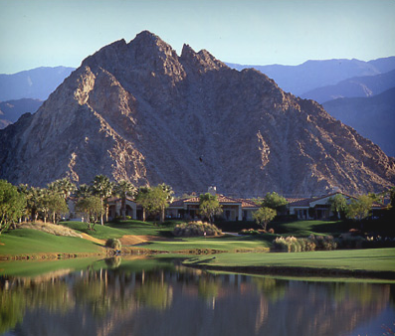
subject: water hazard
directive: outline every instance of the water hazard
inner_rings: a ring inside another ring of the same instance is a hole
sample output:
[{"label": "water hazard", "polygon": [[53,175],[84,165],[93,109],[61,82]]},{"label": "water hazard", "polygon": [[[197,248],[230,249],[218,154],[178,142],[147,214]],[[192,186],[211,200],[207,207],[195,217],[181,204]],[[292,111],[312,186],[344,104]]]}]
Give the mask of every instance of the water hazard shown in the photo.
[{"label": "water hazard", "polygon": [[110,336],[145,335],[217,335],[282,335],[292,336],[343,335],[394,335],[395,325],[395,286],[390,284],[377,284],[353,282],[320,282],[281,280],[276,278],[230,274],[214,274],[181,266],[180,262],[164,258],[118,259],[93,262],[89,265],[56,270],[33,276],[2,276],[0,283],[0,335],[13,336],[36,335]]}]

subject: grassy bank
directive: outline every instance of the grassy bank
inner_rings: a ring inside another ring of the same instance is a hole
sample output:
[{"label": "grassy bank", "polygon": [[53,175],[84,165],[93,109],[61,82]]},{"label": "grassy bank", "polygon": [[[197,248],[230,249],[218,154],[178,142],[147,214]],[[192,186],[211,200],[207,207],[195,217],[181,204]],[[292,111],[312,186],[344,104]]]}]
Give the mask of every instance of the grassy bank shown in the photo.
[{"label": "grassy bank", "polygon": [[[186,264],[194,266],[236,271],[249,271],[253,269],[268,272],[284,271],[309,273],[311,269],[341,272],[367,271],[372,272],[391,272],[395,274],[395,249],[344,250],[294,253],[261,253],[268,252],[276,235],[267,234],[263,235],[239,236],[202,237],[190,238],[173,236],[172,231],[177,222],[171,222],[161,226],[149,222],[133,221],[118,222],[104,226],[96,225],[94,230],[89,230],[86,223],[74,222],[65,222],[63,225],[103,241],[110,238],[133,237],[124,241],[123,252],[127,254],[140,252],[147,253],[157,252],[162,253],[179,253],[189,255],[193,254],[202,255],[193,258]],[[16,256],[20,259],[39,259],[63,257],[88,256],[106,256],[107,251],[100,243],[76,237],[61,237],[42,232],[29,229],[20,229],[10,231],[0,236],[0,259],[12,259]],[[276,229],[284,235],[291,234],[298,237],[304,237],[311,234],[320,235],[326,235],[346,232],[349,228],[344,228],[342,222],[306,221],[283,223]]]},{"label": "grassy bank", "polygon": [[53,257],[53,255],[64,254],[81,255],[85,256],[90,255],[105,255],[105,251],[103,247],[97,244],[80,238],[72,237],[64,237],[56,236],[36,230],[25,229],[9,231],[7,234],[1,234],[0,245],[0,258],[8,257],[12,258],[17,256],[23,258]]},{"label": "grassy bank", "polygon": [[155,224],[151,222],[146,222],[134,220],[127,221],[121,221],[118,223],[108,223],[104,226],[97,224],[95,225],[93,230],[89,230],[87,223],[75,222],[71,221],[63,222],[60,224],[73,229],[79,232],[85,233],[95,238],[102,239],[116,238],[118,239],[125,235],[151,235],[161,237],[172,237],[171,233],[174,227],[178,222],[172,222],[169,224],[160,226]]},{"label": "grassy bank", "polygon": [[250,236],[243,237],[227,236],[217,237],[218,238],[211,237],[205,239],[201,237],[197,238],[177,238],[165,241],[155,241],[140,245],[141,249],[147,249],[164,252],[191,251],[199,253],[206,253],[211,251],[222,252],[268,252],[270,248],[270,242],[262,236]]},{"label": "grassy bank", "polygon": [[198,256],[185,261],[185,266],[204,267],[211,269],[240,271],[262,273],[310,273],[322,273],[340,275],[344,274],[364,276],[364,272],[370,273],[373,277],[381,273],[389,275],[390,278],[395,280],[395,248],[388,248],[384,249],[352,250],[323,251],[294,253],[258,253],[240,254],[230,253],[213,256]]}]

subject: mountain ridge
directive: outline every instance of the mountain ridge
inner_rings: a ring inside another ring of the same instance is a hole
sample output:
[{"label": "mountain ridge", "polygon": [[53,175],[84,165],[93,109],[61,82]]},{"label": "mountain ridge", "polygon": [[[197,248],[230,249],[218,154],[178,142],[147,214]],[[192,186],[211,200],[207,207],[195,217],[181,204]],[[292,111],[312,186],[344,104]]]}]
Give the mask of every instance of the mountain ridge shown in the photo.
[{"label": "mountain ridge", "polygon": [[164,182],[173,186],[175,191],[203,190],[210,185],[216,185],[221,192],[249,196],[271,191],[287,194],[324,193],[340,186],[347,192],[362,192],[376,190],[391,186],[395,179],[395,161],[389,158],[375,145],[329,115],[315,102],[298,98],[281,90],[273,80],[254,69],[239,71],[232,69],[205,50],[197,52],[185,44],[181,56],[157,36],[145,31],[128,43],[121,40],[103,48],[89,57],[55,90],[34,115],[25,115],[15,124],[0,132],[0,177],[15,183],[42,185],[61,177],[68,176],[77,183],[90,182],[96,174],[105,174],[116,180],[126,179],[137,185],[152,185]]},{"label": "mountain ridge", "polygon": [[57,67],[41,67],[29,70],[22,71],[14,74],[0,74],[0,101],[16,100],[26,98],[44,100],[48,98],[49,94],[53,92],[74,69],[74,68],[59,66]]},{"label": "mountain ridge", "polygon": [[357,97],[341,98],[323,103],[323,107],[334,117],[344,123],[352,127],[362,135],[370,139],[379,145],[387,155],[395,157],[395,134],[394,130],[395,120],[395,87],[371,97]]},{"label": "mountain ridge", "polygon": [[395,69],[395,57],[388,57],[366,62],[355,59],[336,59],[319,61],[309,60],[299,65],[294,66],[284,65],[268,65],[264,66],[256,65],[245,65],[226,63],[231,67],[239,70],[252,67],[274,79],[279,86],[285,91],[298,96],[315,89],[329,85],[334,85],[343,80],[354,77],[369,76],[381,74]]},{"label": "mountain ridge", "polygon": [[370,97],[381,93],[395,86],[395,70],[372,76],[355,77],[344,80],[334,85],[317,88],[313,90],[300,95],[302,98],[315,100],[320,103],[323,103],[337,98]]}]

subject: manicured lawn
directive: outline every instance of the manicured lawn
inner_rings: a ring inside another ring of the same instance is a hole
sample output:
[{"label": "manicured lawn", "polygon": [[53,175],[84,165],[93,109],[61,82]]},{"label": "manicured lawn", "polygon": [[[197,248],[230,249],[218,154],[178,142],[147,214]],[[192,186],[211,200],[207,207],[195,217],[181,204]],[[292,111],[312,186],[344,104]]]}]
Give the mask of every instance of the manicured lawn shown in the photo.
[{"label": "manicured lawn", "polygon": [[140,246],[143,248],[159,251],[169,251],[167,252],[194,250],[199,249],[204,253],[204,250],[214,250],[228,252],[237,252],[268,251],[270,244],[264,237],[258,236],[237,237],[229,236],[223,236],[225,237],[211,238],[206,238],[201,237],[197,238],[175,238],[169,241],[156,241]]},{"label": "manicured lawn", "polygon": [[88,226],[87,223],[75,222],[70,221],[68,222],[63,222],[60,224],[69,227],[77,231],[86,233],[94,237],[99,239],[120,238],[125,235],[150,235],[166,237],[172,236],[171,233],[176,223],[168,225],[159,226],[151,222],[145,222],[134,220],[126,220],[119,223],[106,223],[103,227],[99,224],[95,225],[93,230],[88,230]]},{"label": "manicured lawn", "polygon": [[20,255],[41,254],[46,253],[99,253],[103,250],[96,244],[80,238],[68,237],[62,237],[56,236],[35,230],[27,229],[20,229],[18,230],[14,230],[0,236],[0,255],[9,255],[13,256]]},{"label": "manicured lawn", "polygon": [[346,232],[350,229],[349,224],[342,221],[331,221],[309,220],[303,221],[296,221],[285,223],[278,223],[271,226],[269,223],[269,227],[273,227],[276,233],[283,235],[291,235],[297,237],[306,237],[312,234],[317,235],[338,235],[344,232]]},{"label": "manicured lawn", "polygon": [[381,271],[395,271],[395,248],[387,248],[385,249],[344,250],[310,252],[290,253],[254,253],[242,254],[229,253],[216,255],[215,259],[210,256],[200,256],[185,262],[188,264],[194,264],[224,267],[257,267],[261,266],[282,267],[297,267],[318,268],[337,269],[358,270]]}]

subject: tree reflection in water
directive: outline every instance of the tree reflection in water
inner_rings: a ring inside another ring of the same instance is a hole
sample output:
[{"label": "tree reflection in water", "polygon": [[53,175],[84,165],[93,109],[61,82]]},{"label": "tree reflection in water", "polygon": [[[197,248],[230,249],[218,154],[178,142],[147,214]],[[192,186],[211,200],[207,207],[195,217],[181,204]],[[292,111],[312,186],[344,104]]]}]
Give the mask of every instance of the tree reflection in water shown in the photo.
[{"label": "tree reflection in water", "polygon": [[[232,274],[212,274],[175,265],[171,260],[140,259],[122,260],[118,257],[101,264],[100,269],[93,265],[84,270],[73,273],[31,278],[2,277],[0,283],[0,335],[82,335],[86,336],[101,335],[250,335],[349,335],[355,329],[384,312],[395,314],[394,285],[359,283],[287,281],[273,278]],[[374,334],[383,334],[381,323],[366,331]],[[395,321],[387,320],[387,327],[391,328]]]}]

